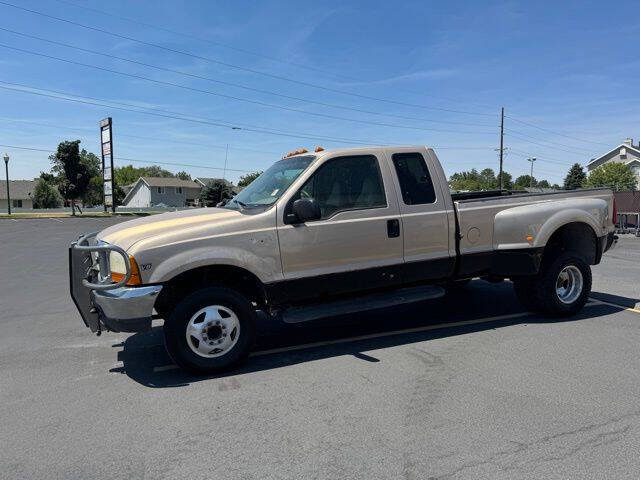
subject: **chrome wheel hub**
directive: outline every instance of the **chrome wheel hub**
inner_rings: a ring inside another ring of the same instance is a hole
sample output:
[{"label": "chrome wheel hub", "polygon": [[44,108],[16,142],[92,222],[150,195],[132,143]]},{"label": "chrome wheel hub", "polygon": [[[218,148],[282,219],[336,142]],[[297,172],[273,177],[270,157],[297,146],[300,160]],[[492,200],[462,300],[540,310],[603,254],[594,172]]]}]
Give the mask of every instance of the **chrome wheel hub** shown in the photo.
[{"label": "chrome wheel hub", "polygon": [[213,358],[221,356],[227,353],[234,347],[237,342],[240,332],[240,323],[238,318],[234,312],[226,307],[218,305],[213,305],[202,308],[192,316],[187,325],[186,332],[186,339],[187,343],[193,352],[200,356],[207,358]]},{"label": "chrome wheel hub", "polygon": [[582,293],[583,289],[583,277],[581,272],[575,265],[568,265],[560,272],[556,281],[556,292],[559,300],[563,303],[570,304],[576,301]]}]

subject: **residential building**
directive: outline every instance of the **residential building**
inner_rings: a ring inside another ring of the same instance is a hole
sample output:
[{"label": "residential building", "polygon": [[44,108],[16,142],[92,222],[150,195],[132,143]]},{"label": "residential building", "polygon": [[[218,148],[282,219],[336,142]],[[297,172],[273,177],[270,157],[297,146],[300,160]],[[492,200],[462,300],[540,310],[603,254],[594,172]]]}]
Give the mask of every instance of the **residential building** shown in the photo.
[{"label": "residential building", "polygon": [[620,162],[629,165],[637,177],[640,186],[640,145],[634,145],[632,138],[627,138],[624,142],[612,149],[596,158],[593,158],[587,165],[587,169],[589,172],[602,165],[612,162]]},{"label": "residential building", "polygon": [[123,207],[129,207],[146,208],[156,206],[181,207],[193,205],[197,204],[201,188],[201,184],[193,181],[180,179],[173,177],[141,177],[128,192],[125,197],[122,204]]},{"label": "residential building", "polygon": [[[33,194],[36,184],[36,180],[10,180],[9,183],[10,196],[12,209],[33,209]],[[0,211],[6,211],[8,206],[7,197],[7,189],[6,180],[0,180]]]}]

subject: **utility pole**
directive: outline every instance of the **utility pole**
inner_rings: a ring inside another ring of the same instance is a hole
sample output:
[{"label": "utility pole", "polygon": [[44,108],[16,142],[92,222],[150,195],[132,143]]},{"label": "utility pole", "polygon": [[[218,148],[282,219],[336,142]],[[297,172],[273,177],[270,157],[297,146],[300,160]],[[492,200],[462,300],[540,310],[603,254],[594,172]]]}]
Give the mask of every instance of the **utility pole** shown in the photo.
[{"label": "utility pole", "polygon": [[11,215],[11,208],[10,189],[9,184],[8,165],[10,157],[7,153],[4,154],[4,158],[6,173],[6,179],[7,199],[8,215]]},{"label": "utility pole", "polygon": [[503,153],[504,149],[503,145],[504,131],[504,106],[501,109],[501,115],[500,138],[500,150],[499,155],[500,159],[499,172],[499,187],[501,191],[504,187],[503,178]]},{"label": "utility pole", "polygon": [[229,145],[227,142],[226,147],[225,158],[223,174],[222,181],[222,185],[220,191],[219,202],[223,202],[223,195],[226,185],[226,173],[228,154]]},{"label": "utility pole", "polygon": [[533,166],[535,161],[537,160],[536,157],[532,157],[532,158],[527,159],[531,164],[530,183],[530,188],[534,187],[533,186]]},{"label": "utility pole", "polygon": [[223,180],[225,180],[226,176],[227,161],[228,157],[229,144],[227,142],[226,147],[225,160],[224,165],[223,176]]}]

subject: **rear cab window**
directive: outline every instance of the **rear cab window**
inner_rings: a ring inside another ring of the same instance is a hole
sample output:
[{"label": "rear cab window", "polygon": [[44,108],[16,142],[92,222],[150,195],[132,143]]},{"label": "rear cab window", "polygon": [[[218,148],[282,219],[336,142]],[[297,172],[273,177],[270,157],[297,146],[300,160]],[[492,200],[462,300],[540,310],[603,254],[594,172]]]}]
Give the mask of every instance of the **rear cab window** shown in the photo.
[{"label": "rear cab window", "polygon": [[417,152],[411,152],[407,153],[393,153],[392,160],[399,181],[403,202],[407,205],[418,205],[435,203],[436,199],[434,186],[425,161],[422,155]]}]

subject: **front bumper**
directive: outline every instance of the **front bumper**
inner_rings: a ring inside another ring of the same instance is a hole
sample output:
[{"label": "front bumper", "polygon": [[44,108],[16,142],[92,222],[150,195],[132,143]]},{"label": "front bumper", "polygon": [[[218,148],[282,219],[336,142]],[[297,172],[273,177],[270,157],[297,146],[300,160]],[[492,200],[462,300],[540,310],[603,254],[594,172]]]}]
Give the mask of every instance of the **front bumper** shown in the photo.
[{"label": "front bumper", "polygon": [[72,243],[69,249],[69,271],[71,296],[86,326],[93,332],[99,333],[103,330],[119,332],[133,332],[149,330],[151,328],[152,312],[155,301],[162,288],[161,284],[135,287],[128,287],[124,285],[130,277],[129,270],[123,280],[117,283],[112,282],[110,276],[100,274],[100,262],[106,262],[110,251],[115,251],[126,257],[126,252],[115,246],[98,243],[95,238],[96,234],[82,236],[77,242]]},{"label": "front bumper", "polygon": [[155,301],[163,286],[159,285],[136,287],[121,287],[113,290],[91,291],[92,302],[99,311],[99,320],[108,330],[118,332],[134,332],[151,330],[152,312]]}]

